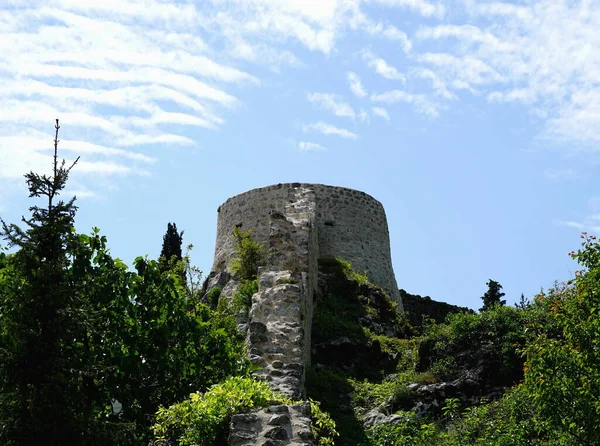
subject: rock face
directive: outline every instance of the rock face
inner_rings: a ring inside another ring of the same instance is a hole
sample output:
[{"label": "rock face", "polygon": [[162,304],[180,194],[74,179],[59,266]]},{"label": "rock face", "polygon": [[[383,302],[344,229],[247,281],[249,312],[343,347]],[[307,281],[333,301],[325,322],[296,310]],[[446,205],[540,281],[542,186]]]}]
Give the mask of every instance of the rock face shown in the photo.
[{"label": "rock face", "polygon": [[[384,289],[397,301],[400,310],[401,303],[392,268],[387,223],[382,205],[371,197],[359,191],[315,184],[288,183],[253,190],[228,199],[219,209],[217,237],[214,265],[208,280],[208,288],[217,285],[223,289],[223,295],[230,296],[238,285],[230,276],[229,262],[235,255],[232,233],[234,228],[252,229],[254,239],[267,249],[267,264],[259,269],[258,292],[253,295],[247,326],[248,357],[253,364],[261,368],[256,374],[269,382],[272,389],[296,400],[305,398],[305,371],[311,360],[311,336],[314,296],[318,287],[318,258],[323,257],[340,257],[352,263],[356,271],[365,271],[370,280]],[[310,423],[310,403],[303,403],[293,406],[274,406],[265,412],[236,415],[231,419],[229,446],[254,445],[274,446],[279,445],[314,445]]]},{"label": "rock face", "polygon": [[252,229],[254,239],[259,242],[268,243],[272,220],[285,213],[294,199],[295,192],[310,191],[309,196],[313,231],[316,231],[318,257],[339,257],[352,263],[354,269],[359,272],[366,272],[370,281],[384,289],[402,308],[402,304],[392,267],[388,227],[385,212],[381,203],[363,192],[346,188],[317,184],[295,183],[284,183],[251,190],[230,198],[220,206],[218,211],[217,234],[214,261],[212,269],[213,273],[228,271],[228,262],[234,255],[234,244],[231,236],[234,227],[238,226],[245,230]]},{"label": "rock face", "polygon": [[436,301],[427,296],[414,295],[410,294],[401,288],[399,291],[403,306],[410,323],[415,327],[421,326],[423,322],[423,315],[431,318],[437,323],[443,323],[448,314],[462,312],[469,312],[473,313],[473,309],[452,305],[444,302]]}]

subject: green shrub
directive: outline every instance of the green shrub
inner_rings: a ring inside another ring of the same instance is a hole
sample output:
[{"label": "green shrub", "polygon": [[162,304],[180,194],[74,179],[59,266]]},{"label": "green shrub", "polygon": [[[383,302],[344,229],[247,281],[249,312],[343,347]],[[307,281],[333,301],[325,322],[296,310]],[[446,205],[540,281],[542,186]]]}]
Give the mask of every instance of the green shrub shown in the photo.
[{"label": "green shrub", "polygon": [[258,292],[258,282],[255,278],[254,280],[244,280],[238,287],[233,297],[233,309],[235,313],[242,314],[246,317],[251,307],[252,303],[252,296]]},{"label": "green shrub", "polygon": [[525,344],[525,326],[529,317],[529,311],[516,308],[496,305],[484,312],[478,314],[466,313],[449,314],[445,324],[430,324],[424,328],[424,333],[420,338],[420,346],[419,371],[428,371],[445,379],[463,370],[475,368],[482,359],[486,365],[486,379],[490,385],[511,385],[522,379],[523,360],[519,351]]},{"label": "green shrub", "polygon": [[216,286],[214,286],[206,293],[205,297],[206,301],[208,304],[212,309],[216,309],[218,305],[220,296],[222,291],[220,287]]},{"label": "green shrub", "polygon": [[320,408],[320,403],[310,398],[311,414],[312,432],[319,446],[335,446],[335,437],[340,436],[336,429],[336,424],[329,414]]},{"label": "green shrub", "polygon": [[[233,415],[247,412],[266,407],[276,402],[287,404],[293,404],[297,403],[283,395],[271,390],[266,382],[246,377],[232,377],[219,384],[213,386],[204,394],[195,393],[191,394],[189,399],[168,408],[162,408],[157,412],[156,421],[153,427],[154,436],[157,441],[165,440],[172,444],[176,444],[180,446],[212,446],[225,442],[228,435],[228,423]],[[339,435],[336,430],[336,425],[328,413],[321,410],[318,402],[310,400],[311,408],[312,430],[318,445],[333,446],[335,437]]]},{"label": "green shrub", "polygon": [[243,280],[252,280],[257,279],[258,273],[258,267],[264,265],[266,258],[266,254],[262,245],[252,239],[252,230],[244,231],[240,228],[236,227],[233,231],[233,235],[235,243],[234,247],[237,257],[230,260],[230,267],[235,278]]},{"label": "green shrub", "polygon": [[161,408],[157,413],[156,424],[152,427],[156,440],[167,440],[176,445],[214,446],[218,440],[226,439],[228,431],[228,424],[232,415],[247,412],[255,408],[266,407],[273,401],[282,401],[286,398],[270,390],[267,383],[244,377],[232,377],[219,384],[213,386],[204,394],[192,393],[189,399],[168,408]]}]

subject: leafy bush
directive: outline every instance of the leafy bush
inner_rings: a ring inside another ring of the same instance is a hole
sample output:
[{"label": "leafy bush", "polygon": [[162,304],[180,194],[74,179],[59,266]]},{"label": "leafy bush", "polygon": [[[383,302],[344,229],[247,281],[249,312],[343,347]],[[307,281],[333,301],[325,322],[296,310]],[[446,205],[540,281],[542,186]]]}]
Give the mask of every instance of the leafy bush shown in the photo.
[{"label": "leafy bush", "polygon": [[250,308],[252,304],[252,296],[258,292],[258,282],[255,278],[254,280],[244,280],[238,287],[233,297],[233,309],[234,313],[238,314],[242,314],[246,317]]},{"label": "leafy bush", "polygon": [[[295,402],[281,394],[271,390],[266,382],[246,377],[234,377],[212,387],[204,394],[194,393],[186,400],[167,408],[158,409],[155,426],[152,427],[156,441],[166,440],[171,444],[201,446],[212,446],[225,443],[228,435],[228,423],[233,415],[248,412],[271,405],[275,402],[286,404],[294,404]],[[333,446],[335,437],[338,435],[335,423],[328,414],[320,409],[319,403],[310,399],[313,434],[318,445]]]},{"label": "leafy bush", "polygon": [[522,378],[522,370],[523,360],[518,350],[525,345],[525,326],[530,314],[527,311],[513,307],[495,306],[480,314],[464,313],[449,314],[445,324],[433,324],[426,326],[420,340],[420,355],[419,370],[436,373],[441,378],[448,378],[461,371],[474,368],[483,361],[486,367],[487,379],[490,385],[510,385]]},{"label": "leafy bush", "polygon": [[186,400],[167,408],[162,408],[157,411],[156,424],[152,427],[156,440],[169,440],[171,444],[201,446],[213,446],[226,439],[228,432],[228,424],[232,415],[247,412],[255,408],[266,407],[274,401],[286,401],[285,397],[270,390],[268,383],[245,377],[232,377],[219,384],[214,385],[204,394],[194,393]]},{"label": "leafy bush", "polygon": [[340,436],[336,429],[336,424],[327,412],[321,410],[319,402],[310,399],[312,428],[312,432],[319,446],[335,446],[335,437]]},{"label": "leafy bush", "polygon": [[[539,417],[564,444],[600,444],[600,367],[600,317],[600,246],[595,237],[583,233],[582,249],[571,254],[585,269],[577,272],[574,280],[537,297],[535,303],[543,309],[550,319],[550,323],[535,323],[530,326],[531,337],[524,351],[526,356],[524,389],[539,411]],[[553,327],[550,331],[545,326]]]},{"label": "leafy bush", "polygon": [[253,280],[257,279],[258,271],[258,267],[264,264],[266,258],[266,254],[262,245],[252,239],[252,230],[244,231],[240,227],[235,227],[233,231],[234,243],[234,247],[237,257],[230,260],[230,266],[235,278],[243,280]]},{"label": "leafy bush", "polygon": [[219,299],[221,295],[222,290],[219,286],[214,286],[206,293],[205,297],[206,301],[208,304],[212,309],[216,309],[218,307]]}]

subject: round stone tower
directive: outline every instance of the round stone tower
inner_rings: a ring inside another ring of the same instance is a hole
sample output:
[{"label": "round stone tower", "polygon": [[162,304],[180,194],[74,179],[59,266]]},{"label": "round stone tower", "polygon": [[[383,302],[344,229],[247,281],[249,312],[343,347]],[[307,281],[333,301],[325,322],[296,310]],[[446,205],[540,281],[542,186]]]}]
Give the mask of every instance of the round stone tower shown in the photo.
[{"label": "round stone tower", "polygon": [[245,230],[252,229],[255,240],[259,242],[267,242],[269,238],[270,219],[274,212],[285,213],[287,208],[294,206],[298,191],[303,191],[303,208],[307,209],[307,219],[311,221],[312,231],[316,231],[317,246],[311,249],[317,251],[308,254],[315,259],[326,257],[339,257],[352,263],[354,269],[359,272],[365,272],[370,281],[382,287],[399,305],[401,310],[402,305],[392,266],[387,220],[383,206],[380,202],[363,192],[346,188],[318,184],[296,183],[285,183],[254,189],[232,197],[218,208],[217,236],[214,261],[212,272],[227,271],[230,258],[235,256],[232,235],[233,228],[237,226]]}]

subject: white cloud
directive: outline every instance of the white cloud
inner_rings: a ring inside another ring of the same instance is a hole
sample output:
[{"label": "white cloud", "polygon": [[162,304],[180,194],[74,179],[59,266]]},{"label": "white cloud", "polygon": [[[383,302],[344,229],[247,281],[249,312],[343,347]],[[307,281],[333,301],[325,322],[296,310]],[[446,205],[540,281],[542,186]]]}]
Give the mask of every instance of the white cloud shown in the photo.
[{"label": "white cloud", "polygon": [[439,105],[430,101],[425,95],[408,93],[408,92],[400,90],[391,90],[380,94],[375,94],[371,96],[371,100],[375,102],[382,102],[390,104],[399,103],[405,103],[414,105],[418,112],[434,118],[439,116]]},{"label": "white cloud", "polygon": [[334,113],[336,116],[353,118],[355,117],[355,113],[351,106],[347,103],[342,101],[339,96],[325,93],[310,93],[306,95],[308,101]]},{"label": "white cloud", "polygon": [[404,7],[415,11],[425,17],[435,17],[440,18],[444,16],[445,12],[444,6],[440,3],[433,3],[422,0],[373,0],[376,2],[388,6]]},{"label": "white cloud", "polygon": [[564,142],[572,146],[584,145],[595,147],[600,140],[600,53],[594,49],[600,47],[600,9],[596,1],[565,2],[561,0],[530,1],[517,5],[506,2],[466,2],[466,11],[471,16],[469,21],[478,25],[444,25],[422,28],[417,32],[418,39],[447,40],[446,50],[438,55],[427,54],[419,56],[418,60],[429,65],[450,89],[464,89],[484,93],[489,101],[521,103],[546,122],[543,136],[553,141]]},{"label": "white cloud", "polygon": [[448,100],[452,100],[457,98],[456,94],[449,90],[448,86],[446,81],[442,80],[437,73],[430,69],[426,68],[414,68],[410,70],[410,76],[413,77],[428,80],[431,82],[431,85],[436,95]]},{"label": "white cloud", "polygon": [[308,132],[313,131],[327,135],[332,135],[350,139],[358,139],[358,135],[345,129],[336,127],[322,121],[318,121],[320,122],[310,124],[303,126],[303,130],[305,133]]},{"label": "white cloud", "polygon": [[381,107],[372,107],[372,111],[374,115],[379,117],[387,121],[390,121],[390,117],[386,109]]},{"label": "white cloud", "polygon": [[401,73],[394,67],[390,65],[383,59],[378,57],[368,50],[363,50],[362,55],[363,59],[367,62],[368,66],[372,68],[379,74],[383,77],[392,80],[398,80],[406,83],[406,76],[402,73]]},{"label": "white cloud", "polygon": [[579,231],[593,232],[596,235],[600,236],[600,197],[594,196],[588,200],[587,207],[587,215],[576,220],[569,220],[559,221],[558,224],[573,228]]},{"label": "white cloud", "polygon": [[367,96],[367,92],[364,88],[360,79],[356,74],[352,72],[347,72],[347,79],[351,90],[354,95],[360,98],[363,98]]},{"label": "white cloud", "polygon": [[369,122],[369,115],[365,110],[361,109],[358,115],[359,118],[361,122]]},{"label": "white cloud", "polygon": [[451,79],[451,84],[454,88],[461,89],[468,89],[473,90],[480,85],[485,84],[500,83],[504,81],[503,77],[493,68],[481,60],[470,56],[458,57],[450,54],[442,53],[426,53],[418,56],[418,61],[432,65],[437,69],[439,74],[443,77]]},{"label": "white cloud", "polygon": [[412,48],[412,43],[405,32],[402,31],[392,25],[375,22],[365,15],[358,7],[358,2],[351,10],[349,17],[348,24],[351,29],[361,31],[373,36],[379,36],[392,41],[400,42],[402,48],[405,53],[409,53]]},{"label": "white cloud", "polygon": [[571,169],[548,169],[544,171],[544,176],[548,179],[554,181],[569,181],[574,180],[579,178],[578,174],[575,170]]},{"label": "white cloud", "polygon": [[323,151],[327,150],[327,148],[319,144],[310,142],[301,141],[299,142],[298,143],[298,149],[301,151]]}]

